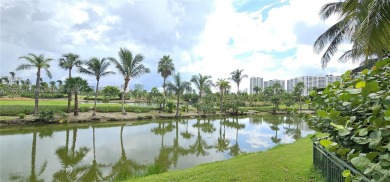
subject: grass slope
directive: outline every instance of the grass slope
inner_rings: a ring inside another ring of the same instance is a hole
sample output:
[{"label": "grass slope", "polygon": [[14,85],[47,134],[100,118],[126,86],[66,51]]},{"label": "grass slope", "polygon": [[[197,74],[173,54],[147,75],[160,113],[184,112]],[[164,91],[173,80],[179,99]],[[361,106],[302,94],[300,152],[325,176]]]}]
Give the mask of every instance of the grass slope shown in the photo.
[{"label": "grass slope", "polygon": [[267,151],[257,153],[245,154],[229,160],[205,164],[183,170],[169,172],[161,174],[148,176],[143,178],[133,179],[129,181],[214,181],[280,181],[319,181],[318,176],[312,169],[312,143],[309,137],[306,137],[292,144],[282,145],[273,148]]}]

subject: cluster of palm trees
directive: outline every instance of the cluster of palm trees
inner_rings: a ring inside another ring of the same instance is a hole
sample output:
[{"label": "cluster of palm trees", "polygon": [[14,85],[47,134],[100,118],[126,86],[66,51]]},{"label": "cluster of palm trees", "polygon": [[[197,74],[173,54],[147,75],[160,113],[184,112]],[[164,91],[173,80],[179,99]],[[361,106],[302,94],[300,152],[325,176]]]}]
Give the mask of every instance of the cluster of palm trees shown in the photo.
[{"label": "cluster of palm trees", "polygon": [[374,62],[390,56],[390,1],[386,0],[363,0],[359,1],[353,0],[346,0],[325,4],[319,12],[320,17],[325,20],[334,15],[338,16],[338,21],[334,25],[330,27],[321,35],[317,39],[314,44],[314,51],[317,53],[321,53],[325,48],[325,50],[321,59],[322,65],[324,68],[338,49],[338,46],[345,42],[349,42],[352,43],[352,49],[345,52],[343,54],[339,59],[339,61],[343,62],[350,59],[355,62],[361,62],[362,65],[373,66],[370,63]]}]

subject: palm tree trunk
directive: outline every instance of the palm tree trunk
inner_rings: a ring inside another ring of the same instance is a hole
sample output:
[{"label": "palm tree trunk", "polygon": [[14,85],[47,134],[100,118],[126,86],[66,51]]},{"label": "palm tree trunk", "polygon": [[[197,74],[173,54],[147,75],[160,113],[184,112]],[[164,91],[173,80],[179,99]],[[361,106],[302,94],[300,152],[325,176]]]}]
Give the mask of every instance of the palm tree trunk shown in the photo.
[{"label": "palm tree trunk", "polygon": [[32,148],[31,155],[31,172],[30,179],[33,180],[31,181],[36,180],[35,165],[36,149],[36,138],[37,134],[35,131],[33,134]]},{"label": "palm tree trunk", "polygon": [[79,115],[78,108],[78,99],[77,90],[75,93],[74,108],[74,116],[78,116]]},{"label": "palm tree trunk", "polygon": [[166,108],[165,107],[166,99],[166,90],[165,88],[166,84],[165,86],[166,82],[166,77],[162,77],[164,78],[163,81],[163,89],[164,97],[163,104],[163,108],[162,109]]},{"label": "palm tree trunk", "polygon": [[239,90],[239,83],[237,83],[237,95],[240,91]]},{"label": "palm tree trunk", "polygon": [[222,111],[223,105],[222,107],[223,101],[222,103],[223,99],[222,101],[223,94],[223,90],[221,90],[220,101],[220,112],[222,112]]},{"label": "palm tree trunk", "polygon": [[[69,91],[68,94],[67,113],[70,113],[71,111],[71,104],[72,96],[72,92]],[[71,78],[71,69],[69,69],[69,77],[67,78]]]},{"label": "palm tree trunk", "polygon": [[126,113],[124,107],[125,96],[128,84],[130,79],[129,78],[125,78],[124,89],[122,95],[122,115],[125,115]]},{"label": "palm tree trunk", "polygon": [[40,68],[38,68],[37,75],[35,90],[35,101],[34,112],[34,116],[38,116],[39,108],[38,109],[39,97],[39,88],[40,82],[39,84],[40,78]]},{"label": "palm tree trunk", "polygon": [[99,80],[97,80],[96,88],[95,91],[95,95],[94,108],[92,116],[96,116],[96,106],[97,100],[98,90]]},{"label": "palm tree trunk", "polygon": [[176,117],[180,116],[178,115],[179,107],[179,102],[180,94],[177,94],[177,102],[176,109],[176,113],[175,117]]}]

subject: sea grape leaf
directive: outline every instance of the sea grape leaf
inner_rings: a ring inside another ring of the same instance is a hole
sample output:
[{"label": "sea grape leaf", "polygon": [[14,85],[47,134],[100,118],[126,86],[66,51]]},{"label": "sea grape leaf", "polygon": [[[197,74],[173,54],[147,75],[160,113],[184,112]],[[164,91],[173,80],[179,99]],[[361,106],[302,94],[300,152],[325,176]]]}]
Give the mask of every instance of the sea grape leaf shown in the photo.
[{"label": "sea grape leaf", "polygon": [[339,136],[345,136],[351,133],[350,132],[350,131],[344,128],[339,130],[338,131]]},{"label": "sea grape leaf", "polygon": [[353,165],[355,167],[360,170],[362,170],[366,168],[367,168],[370,163],[370,160],[364,156],[358,156],[360,157],[356,157],[351,160],[351,162]]},{"label": "sea grape leaf", "polygon": [[367,97],[370,93],[379,91],[380,87],[379,89],[379,85],[378,82],[374,81],[371,81],[367,83],[366,84],[364,88],[362,88],[361,93],[363,97]]},{"label": "sea grape leaf", "polygon": [[349,170],[344,170],[342,173],[343,178],[344,177],[348,177],[351,176],[351,171]]},{"label": "sea grape leaf", "polygon": [[337,129],[338,130],[345,129],[344,126],[335,124],[334,123],[330,123],[330,125],[331,125]]},{"label": "sea grape leaf", "polygon": [[385,115],[384,119],[387,121],[390,121],[390,109],[387,109],[384,114]]},{"label": "sea grape leaf", "polygon": [[354,95],[360,94],[362,91],[362,89],[350,89],[352,88],[346,90],[351,94]]},{"label": "sea grape leaf", "polygon": [[360,88],[364,88],[366,84],[366,82],[365,81],[361,81],[357,83],[355,87],[358,89]]},{"label": "sea grape leaf", "polygon": [[317,115],[321,117],[326,117],[327,115],[326,111],[322,110],[317,110]]},{"label": "sea grape leaf", "polygon": [[327,147],[333,143],[332,141],[324,139],[323,139],[321,140],[320,141],[320,145],[325,146],[323,147]]},{"label": "sea grape leaf", "polygon": [[369,136],[370,140],[371,140],[369,144],[369,147],[372,148],[378,145],[380,142],[382,138],[381,136],[381,132],[379,131],[373,131],[375,132],[371,132]]},{"label": "sea grape leaf", "polygon": [[372,162],[374,161],[374,159],[378,154],[378,152],[371,152],[367,154],[366,153],[366,157]]},{"label": "sea grape leaf", "polygon": [[367,128],[363,128],[359,130],[359,136],[366,136],[368,133]]},{"label": "sea grape leaf", "polygon": [[360,137],[353,137],[352,140],[357,143],[360,144],[366,144],[370,142],[370,140],[366,138]]},{"label": "sea grape leaf", "polygon": [[339,116],[340,116],[340,112],[338,111],[336,111],[332,109],[330,112],[329,117],[330,115],[330,119],[334,120],[335,119]]},{"label": "sea grape leaf", "polygon": [[382,108],[381,105],[376,105],[372,106],[371,110],[372,108],[372,116],[377,116],[379,112],[380,112]]}]

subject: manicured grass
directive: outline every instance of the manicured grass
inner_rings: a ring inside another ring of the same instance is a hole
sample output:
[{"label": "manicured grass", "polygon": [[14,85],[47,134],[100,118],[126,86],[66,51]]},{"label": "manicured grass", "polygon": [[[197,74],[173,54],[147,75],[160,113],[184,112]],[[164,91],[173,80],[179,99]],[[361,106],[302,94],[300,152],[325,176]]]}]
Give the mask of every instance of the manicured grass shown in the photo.
[{"label": "manicured grass", "polygon": [[282,145],[273,148],[267,151],[241,155],[230,160],[222,161],[200,165],[195,167],[183,170],[169,172],[161,174],[148,176],[143,178],[132,179],[131,181],[203,181],[282,181],[322,181],[319,175],[312,168],[312,143],[309,137],[306,137],[292,144]]}]

